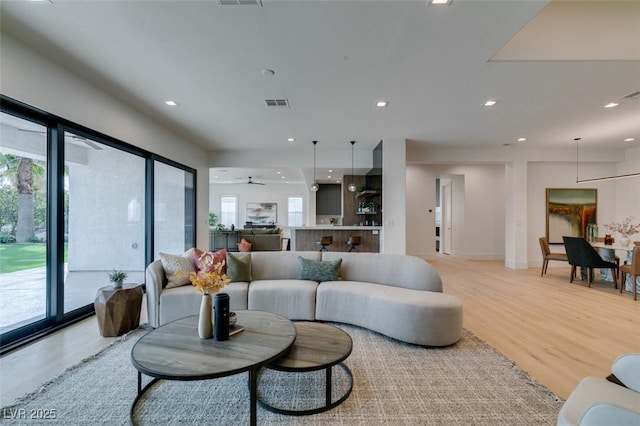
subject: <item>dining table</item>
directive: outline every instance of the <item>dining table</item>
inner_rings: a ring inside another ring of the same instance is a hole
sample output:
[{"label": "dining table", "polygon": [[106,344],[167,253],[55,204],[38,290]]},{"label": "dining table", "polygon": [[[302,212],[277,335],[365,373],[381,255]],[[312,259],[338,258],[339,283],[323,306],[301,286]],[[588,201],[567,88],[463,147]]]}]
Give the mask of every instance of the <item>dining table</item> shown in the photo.
[{"label": "dining table", "polygon": [[[615,251],[622,251],[626,252],[626,263],[631,265],[632,259],[632,255],[635,245],[634,243],[623,245],[619,243],[607,244],[603,242],[589,242],[593,247],[597,249],[601,257],[605,260],[611,262],[615,262]],[[610,269],[602,269],[600,272],[600,276],[603,281],[613,282],[614,280],[612,273]],[[633,292],[632,281],[633,277],[631,275],[627,275],[624,283],[619,284],[624,286],[625,291]],[[640,277],[637,277],[636,283],[638,292],[640,292]]]}]

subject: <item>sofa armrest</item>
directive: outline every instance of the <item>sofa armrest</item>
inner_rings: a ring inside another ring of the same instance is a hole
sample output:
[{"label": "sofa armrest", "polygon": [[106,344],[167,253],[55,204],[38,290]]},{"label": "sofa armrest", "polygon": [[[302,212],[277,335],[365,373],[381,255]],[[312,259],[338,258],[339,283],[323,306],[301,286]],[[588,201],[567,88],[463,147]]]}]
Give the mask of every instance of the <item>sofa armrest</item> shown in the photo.
[{"label": "sofa armrest", "polygon": [[617,405],[605,403],[599,403],[593,405],[586,410],[582,416],[579,423],[580,426],[622,425],[635,425],[640,424],[640,412],[635,412]]},{"label": "sofa armrest", "polygon": [[160,299],[160,295],[163,290],[163,286],[165,279],[164,269],[160,260],[156,260],[147,266],[145,274],[145,280],[147,300],[147,311],[149,324],[154,328],[160,327],[160,322],[159,318],[160,312],[159,307]]},{"label": "sofa armrest", "polygon": [[636,392],[640,392],[640,353],[630,353],[619,356],[613,363],[612,368],[612,372],[616,377],[619,380],[628,388]]}]

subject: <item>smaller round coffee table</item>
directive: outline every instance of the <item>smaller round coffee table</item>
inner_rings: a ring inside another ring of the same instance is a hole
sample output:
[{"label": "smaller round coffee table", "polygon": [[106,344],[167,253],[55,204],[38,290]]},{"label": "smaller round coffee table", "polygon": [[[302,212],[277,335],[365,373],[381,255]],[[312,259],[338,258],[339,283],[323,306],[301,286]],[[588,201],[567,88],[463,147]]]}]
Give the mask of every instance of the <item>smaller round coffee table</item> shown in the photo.
[{"label": "smaller round coffee table", "polygon": [[[268,369],[289,372],[309,372],[325,369],[325,405],[316,408],[297,410],[277,407],[263,401],[258,394],[258,403],[264,408],[275,413],[300,416],[320,413],[331,409],[339,405],[349,397],[353,387],[353,375],[347,366],[342,362],[352,353],[352,339],[345,331],[327,324],[315,322],[295,322],[296,338],[294,344],[287,354],[264,367]],[[348,380],[348,388],[338,400],[332,402],[332,367],[336,365],[340,366],[346,373]],[[286,399],[291,400],[291,396],[287,394]]]}]

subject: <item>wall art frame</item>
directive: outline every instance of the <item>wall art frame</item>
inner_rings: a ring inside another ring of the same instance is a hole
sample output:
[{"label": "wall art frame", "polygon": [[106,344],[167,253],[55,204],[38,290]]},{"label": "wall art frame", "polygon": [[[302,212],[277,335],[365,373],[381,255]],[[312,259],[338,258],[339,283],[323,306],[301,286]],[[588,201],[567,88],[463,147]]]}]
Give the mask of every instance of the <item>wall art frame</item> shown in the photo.
[{"label": "wall art frame", "polygon": [[597,189],[591,188],[546,188],[546,236],[549,244],[563,244],[562,236],[585,237],[587,225],[597,223]]},{"label": "wall art frame", "polygon": [[277,222],[277,203],[273,202],[264,202],[260,203],[256,202],[248,202],[246,206],[246,222],[251,222],[253,226],[260,225],[275,225]]}]

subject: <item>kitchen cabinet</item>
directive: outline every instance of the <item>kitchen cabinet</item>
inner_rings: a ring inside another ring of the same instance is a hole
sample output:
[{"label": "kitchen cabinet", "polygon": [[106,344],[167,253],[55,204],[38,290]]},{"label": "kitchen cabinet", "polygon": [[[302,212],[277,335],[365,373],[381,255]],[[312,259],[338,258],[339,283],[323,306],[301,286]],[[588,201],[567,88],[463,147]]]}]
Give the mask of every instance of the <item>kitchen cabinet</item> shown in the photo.
[{"label": "kitchen cabinet", "polygon": [[321,184],[316,194],[316,214],[319,215],[341,216],[342,212],[341,185],[337,184]]}]

